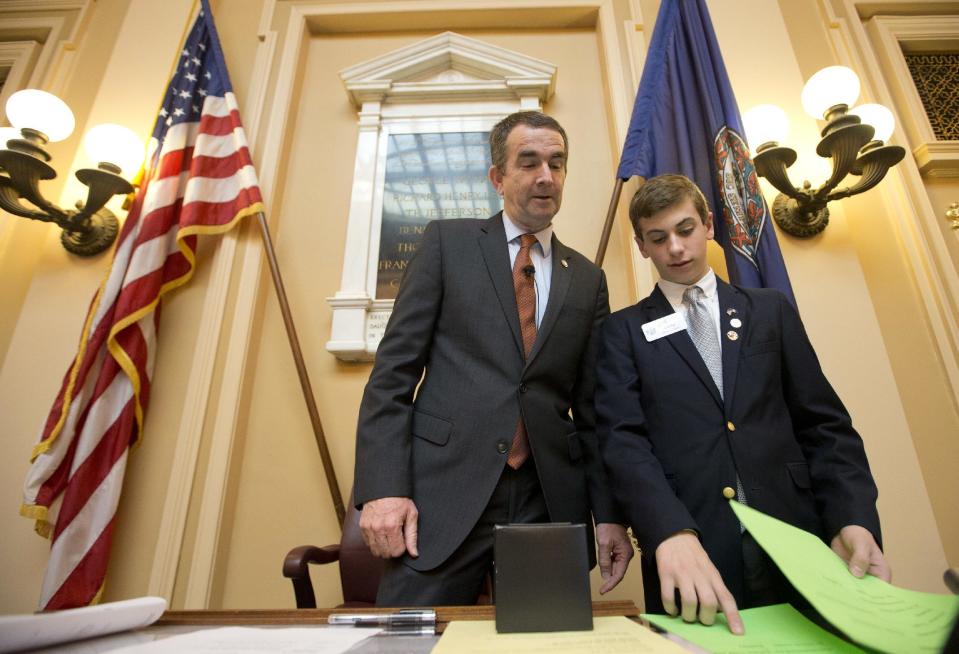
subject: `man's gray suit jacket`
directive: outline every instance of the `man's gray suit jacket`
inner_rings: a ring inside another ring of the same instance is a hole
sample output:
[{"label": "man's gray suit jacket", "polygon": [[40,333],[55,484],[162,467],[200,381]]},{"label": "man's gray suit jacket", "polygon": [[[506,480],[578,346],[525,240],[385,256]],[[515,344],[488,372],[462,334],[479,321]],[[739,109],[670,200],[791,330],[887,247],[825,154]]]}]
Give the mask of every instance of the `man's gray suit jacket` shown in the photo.
[{"label": "man's gray suit jacket", "polygon": [[[460,219],[430,222],[404,276],[362,400],[358,424],[354,495],[355,505],[386,496],[411,497],[419,510],[418,558],[405,557],[404,562],[416,570],[429,571],[444,562],[464,540],[483,512],[503,471],[517,422],[522,414],[551,521],[585,523],[592,540],[591,512],[597,522],[620,522],[608,487],[595,436],[593,400],[595,355],[600,325],[609,312],[604,272],[553,236],[551,284],[547,308],[529,359],[525,361],[502,213],[485,220]],[[595,551],[589,542],[590,566],[595,565]]]}]

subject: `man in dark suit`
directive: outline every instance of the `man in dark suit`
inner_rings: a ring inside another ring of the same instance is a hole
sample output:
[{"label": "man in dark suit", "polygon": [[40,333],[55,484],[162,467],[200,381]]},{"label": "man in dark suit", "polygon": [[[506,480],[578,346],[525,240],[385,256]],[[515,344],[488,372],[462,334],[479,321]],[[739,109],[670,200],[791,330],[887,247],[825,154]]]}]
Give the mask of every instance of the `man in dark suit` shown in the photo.
[{"label": "man in dark suit", "polygon": [[389,559],[377,598],[380,606],[473,604],[492,562],[493,525],[501,523],[569,522],[587,524],[590,565],[596,565],[591,536],[594,517],[604,593],[621,580],[633,551],[609,491],[595,438],[593,405],[595,350],[599,327],[609,311],[605,278],[601,270],[552,235],[552,220],[561,203],[568,149],[566,133],[555,120],[539,112],[519,112],[504,119],[492,129],[490,181],[504,200],[504,211],[486,220],[459,219],[430,222],[405,274],[361,404],[357,436],[354,500],[362,509],[360,525],[374,555]]},{"label": "man in dark suit", "polygon": [[625,511],[641,548],[646,611],[680,614],[686,620],[712,624],[718,607],[725,613],[732,632],[743,633],[737,607],[759,606],[793,599],[788,583],[739,523],[727,501],[732,498],[824,538],[858,577],[868,572],[889,581],[890,572],[879,546],[880,528],[875,504],[877,493],[861,440],[842,404],[825,377],[794,306],[777,290],[740,288],[719,280],[707,264],[707,241],[713,237],[712,216],[698,187],[682,175],[666,175],[648,180],[631,201],[630,214],[640,252],[654,263],[661,279],[649,297],[608,317],[602,332],[597,377],[597,434],[615,495]]}]

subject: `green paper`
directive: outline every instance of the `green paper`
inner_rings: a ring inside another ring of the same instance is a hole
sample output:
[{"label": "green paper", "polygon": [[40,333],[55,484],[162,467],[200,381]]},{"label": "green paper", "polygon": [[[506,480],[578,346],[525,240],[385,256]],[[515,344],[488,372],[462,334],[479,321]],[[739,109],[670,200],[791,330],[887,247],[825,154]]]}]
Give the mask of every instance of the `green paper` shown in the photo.
[{"label": "green paper", "polygon": [[651,623],[715,654],[735,654],[739,653],[760,654],[800,653],[804,654],[833,653],[862,653],[861,649],[827,632],[809,620],[787,603],[740,611],[746,632],[740,637],[729,632],[724,614],[717,614],[715,625],[707,626],[697,623],[686,623],[681,618],[662,615],[643,614],[642,617]]},{"label": "green paper", "polygon": [[959,597],[919,592],[895,587],[871,575],[859,579],[849,572],[846,563],[816,536],[734,501],[729,501],[740,521],[772,559],[790,582],[828,622],[852,640],[866,647],[889,653],[940,653],[959,610]]}]

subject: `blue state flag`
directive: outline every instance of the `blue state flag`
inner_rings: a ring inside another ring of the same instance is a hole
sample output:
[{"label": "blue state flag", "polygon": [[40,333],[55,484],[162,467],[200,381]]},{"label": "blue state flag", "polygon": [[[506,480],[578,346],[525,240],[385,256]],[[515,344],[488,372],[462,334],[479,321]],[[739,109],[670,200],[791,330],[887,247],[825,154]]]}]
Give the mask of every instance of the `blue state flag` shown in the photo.
[{"label": "blue state flag", "polygon": [[681,173],[692,179],[703,190],[716,219],[715,239],[723,248],[731,282],[748,287],[771,287],[782,291],[795,304],[792,289],[766,204],[759,187],[758,177],[745,140],[743,126],[704,0],[662,0],[638,91],[618,173],[619,178],[626,180],[633,176],[648,178],[665,173]]}]

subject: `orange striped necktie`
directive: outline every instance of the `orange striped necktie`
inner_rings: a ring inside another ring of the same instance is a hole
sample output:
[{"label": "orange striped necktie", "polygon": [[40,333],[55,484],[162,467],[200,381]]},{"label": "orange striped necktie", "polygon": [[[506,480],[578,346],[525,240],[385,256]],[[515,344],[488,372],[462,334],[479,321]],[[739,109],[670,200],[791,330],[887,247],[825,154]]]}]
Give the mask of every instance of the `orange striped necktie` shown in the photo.
[{"label": "orange striped necktie", "polygon": [[[529,356],[536,338],[536,295],[531,254],[531,249],[537,238],[532,234],[521,234],[520,249],[513,264],[512,274],[525,357]],[[530,449],[526,430],[522,415],[520,415],[507,461],[510,468],[517,469],[526,461],[530,453]]]}]

